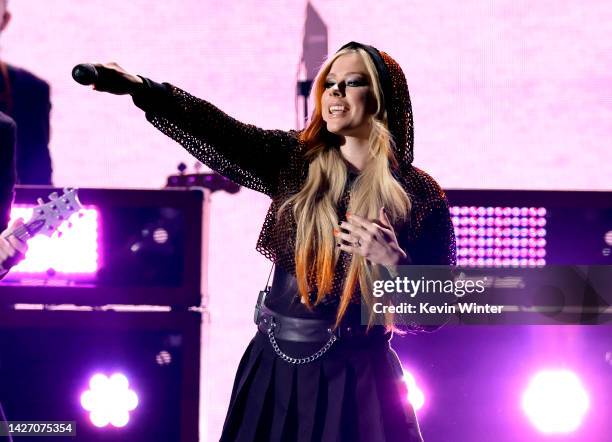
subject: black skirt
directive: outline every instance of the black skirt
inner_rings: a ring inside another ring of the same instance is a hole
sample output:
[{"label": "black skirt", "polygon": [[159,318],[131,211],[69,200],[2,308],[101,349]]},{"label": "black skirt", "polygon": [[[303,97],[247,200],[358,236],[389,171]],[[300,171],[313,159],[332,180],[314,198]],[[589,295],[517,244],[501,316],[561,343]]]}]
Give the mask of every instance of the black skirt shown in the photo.
[{"label": "black skirt", "polygon": [[[221,441],[259,442],[274,441],[309,442],[313,441],[421,442],[422,438],[412,406],[408,402],[399,359],[389,344],[390,335],[342,339],[338,340],[322,358],[304,365],[294,365],[284,361],[277,356],[265,334],[258,332],[247,348],[239,365],[223,430]],[[278,344],[283,352],[293,357],[305,357],[317,351],[324,343],[302,343],[278,340]]]}]

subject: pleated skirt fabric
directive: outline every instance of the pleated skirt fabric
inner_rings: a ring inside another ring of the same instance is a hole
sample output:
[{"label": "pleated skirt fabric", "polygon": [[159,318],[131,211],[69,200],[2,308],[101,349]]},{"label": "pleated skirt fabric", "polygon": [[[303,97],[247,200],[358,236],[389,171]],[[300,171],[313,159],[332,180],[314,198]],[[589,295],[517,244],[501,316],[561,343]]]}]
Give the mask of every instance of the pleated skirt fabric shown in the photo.
[{"label": "pleated skirt fabric", "polygon": [[[422,442],[421,436],[413,409],[406,399],[406,387],[402,380],[402,369],[399,359],[389,344],[389,335],[373,337],[341,339],[319,360],[303,365],[294,365],[284,361],[277,356],[265,334],[258,332],[247,348],[238,367],[221,441],[257,442],[274,441],[309,442]],[[323,343],[302,343],[278,340],[281,350],[292,357],[305,357],[318,350]]]}]

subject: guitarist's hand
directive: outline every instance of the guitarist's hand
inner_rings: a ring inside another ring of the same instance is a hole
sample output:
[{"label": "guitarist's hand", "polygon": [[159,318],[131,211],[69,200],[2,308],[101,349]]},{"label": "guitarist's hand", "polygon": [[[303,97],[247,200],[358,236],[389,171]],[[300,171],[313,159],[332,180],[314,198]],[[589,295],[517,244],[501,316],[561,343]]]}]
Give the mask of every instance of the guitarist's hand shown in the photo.
[{"label": "guitarist's hand", "polygon": [[24,224],[22,219],[17,219],[10,227],[0,234],[0,278],[13,266],[23,259],[28,248],[27,244],[11,234],[20,226]]}]

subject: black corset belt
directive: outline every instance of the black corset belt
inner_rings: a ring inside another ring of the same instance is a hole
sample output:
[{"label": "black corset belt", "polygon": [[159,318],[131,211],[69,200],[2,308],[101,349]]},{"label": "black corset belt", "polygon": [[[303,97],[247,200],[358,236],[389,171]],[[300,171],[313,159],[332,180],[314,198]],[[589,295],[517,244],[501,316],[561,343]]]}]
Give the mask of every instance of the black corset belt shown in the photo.
[{"label": "black corset belt", "polygon": [[339,339],[362,337],[381,337],[387,332],[383,326],[372,326],[366,334],[366,326],[358,324],[342,324],[338,327],[334,329],[334,322],[326,319],[318,319],[290,317],[276,313],[262,304],[258,324],[258,330],[267,335],[272,328],[276,339],[297,342],[324,342],[329,340],[332,335]]}]

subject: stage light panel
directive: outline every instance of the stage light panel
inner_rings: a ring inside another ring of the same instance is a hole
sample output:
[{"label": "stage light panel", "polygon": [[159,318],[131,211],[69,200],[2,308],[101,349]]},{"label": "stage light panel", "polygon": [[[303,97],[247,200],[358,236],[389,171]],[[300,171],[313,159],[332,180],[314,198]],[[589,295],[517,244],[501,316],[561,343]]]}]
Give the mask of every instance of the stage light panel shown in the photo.
[{"label": "stage light panel", "polygon": [[129,382],[126,376],[120,373],[115,373],[109,377],[101,373],[97,373],[90,378],[89,389],[81,393],[81,405],[84,410],[88,411],[91,423],[96,427],[103,428],[109,425],[119,428],[126,426],[129,421],[129,412],[135,410],[138,405],[138,397],[136,393],[129,388]]},{"label": "stage light panel", "polygon": [[[97,208],[89,207],[74,214],[67,220],[63,222],[55,233],[50,237],[39,235],[32,238],[28,241],[28,250],[26,254],[26,258],[13,268],[11,272],[12,277],[40,274],[51,276],[59,274],[64,274],[89,276],[96,273],[100,264],[99,229],[100,216]],[[14,205],[11,211],[11,223],[18,218],[22,218],[26,221],[31,217],[34,206],[30,205]]]},{"label": "stage light panel", "polygon": [[454,227],[457,244],[457,263],[461,266],[527,267],[542,266],[546,264],[546,218],[547,210],[543,207],[501,207],[451,206],[450,211]]}]

